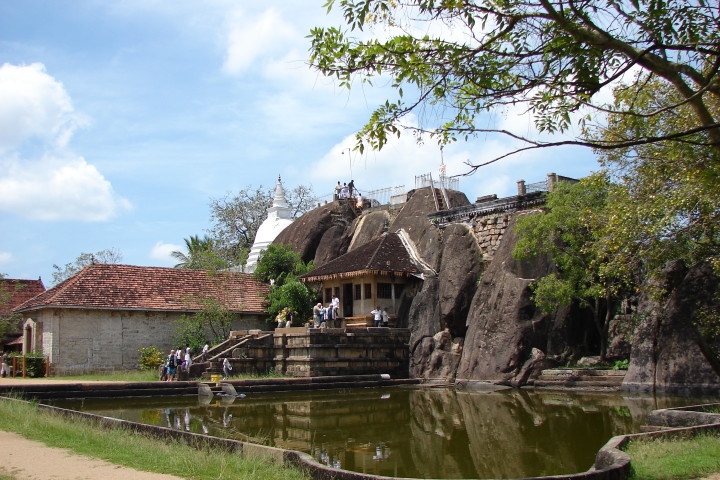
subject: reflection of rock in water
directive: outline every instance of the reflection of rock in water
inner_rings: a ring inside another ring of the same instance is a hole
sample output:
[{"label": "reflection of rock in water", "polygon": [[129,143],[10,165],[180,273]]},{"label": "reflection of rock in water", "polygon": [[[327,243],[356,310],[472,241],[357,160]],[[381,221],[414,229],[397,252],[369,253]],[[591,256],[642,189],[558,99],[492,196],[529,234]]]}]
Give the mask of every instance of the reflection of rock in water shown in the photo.
[{"label": "reflection of rock in water", "polygon": [[[479,394],[466,393],[449,390],[424,389],[412,392],[410,408],[413,413],[412,424],[412,456],[416,464],[423,464],[424,476],[454,478],[516,478],[528,476],[530,471],[536,476],[585,471],[591,467],[596,451],[611,437],[617,433],[632,430],[634,424],[629,410],[619,395],[576,396],[561,393],[531,394],[521,391]],[[602,412],[611,406],[615,411],[609,415]]]},{"label": "reflection of rock in water", "polygon": [[695,403],[695,399],[679,397],[623,396],[616,393],[534,392],[523,390],[481,393],[443,388],[401,389],[397,388],[273,394],[254,394],[228,405],[223,398],[214,398],[211,403],[161,400],[135,400],[131,402],[88,400],[83,403],[86,410],[102,415],[149,423],[311,453],[324,464],[376,475],[423,478],[513,478],[579,472],[589,468],[597,451],[611,436],[636,430],[649,409]]}]

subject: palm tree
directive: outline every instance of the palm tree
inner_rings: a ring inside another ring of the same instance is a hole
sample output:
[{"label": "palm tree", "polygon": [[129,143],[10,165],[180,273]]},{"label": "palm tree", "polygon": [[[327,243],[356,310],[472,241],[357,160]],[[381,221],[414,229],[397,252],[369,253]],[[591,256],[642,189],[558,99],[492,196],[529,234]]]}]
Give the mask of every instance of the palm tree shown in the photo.
[{"label": "palm tree", "polygon": [[200,238],[199,235],[193,235],[183,241],[185,242],[187,253],[180,251],[175,251],[171,252],[171,256],[180,262],[174,268],[199,269],[217,269],[226,268],[228,265],[227,261],[219,257],[215,249],[215,242],[207,236]]}]

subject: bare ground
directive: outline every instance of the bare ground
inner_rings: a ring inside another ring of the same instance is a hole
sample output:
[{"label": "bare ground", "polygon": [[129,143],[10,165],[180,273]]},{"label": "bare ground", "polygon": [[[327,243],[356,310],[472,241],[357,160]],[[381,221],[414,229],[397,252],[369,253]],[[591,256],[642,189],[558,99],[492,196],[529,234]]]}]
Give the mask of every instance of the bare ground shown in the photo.
[{"label": "bare ground", "polygon": [[116,465],[108,462],[76,454],[70,450],[46,446],[42,443],[28,440],[18,434],[0,431],[0,475],[5,475],[17,480],[93,480],[97,479],[110,480],[184,480],[179,477],[168,475],[141,471]]}]

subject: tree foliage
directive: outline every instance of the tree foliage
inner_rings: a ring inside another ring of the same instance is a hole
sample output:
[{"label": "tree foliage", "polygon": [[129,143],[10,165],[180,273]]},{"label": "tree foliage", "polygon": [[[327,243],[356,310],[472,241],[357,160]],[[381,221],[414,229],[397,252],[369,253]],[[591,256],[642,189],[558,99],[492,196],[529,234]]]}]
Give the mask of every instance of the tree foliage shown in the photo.
[{"label": "tree foliage", "polygon": [[174,341],[180,346],[189,345],[192,351],[196,353],[200,352],[205,343],[218,344],[227,339],[230,333],[235,315],[226,309],[221,302],[210,298],[201,299],[203,309],[195,313],[183,315],[177,323]]},{"label": "tree foliage", "polygon": [[542,213],[519,217],[516,229],[519,238],[513,253],[516,258],[525,258],[547,254],[555,264],[557,271],[535,281],[533,286],[535,303],[545,312],[550,312],[575,300],[593,312],[593,320],[601,341],[600,357],[604,359],[608,326],[618,300],[632,282],[632,264],[621,259],[618,252],[608,251],[605,239],[609,199],[613,188],[603,175],[597,175],[573,184],[561,181],[549,195]]},{"label": "tree foliage", "polygon": [[298,281],[298,277],[310,271],[314,268],[313,262],[303,262],[299,254],[292,250],[289,245],[275,244],[270,244],[267,249],[261,252],[254,275],[259,281],[272,284],[267,299],[269,320],[273,321],[277,313],[284,308],[288,308],[298,314],[300,322],[309,317],[317,295],[315,291]]},{"label": "tree foliage", "polygon": [[268,304],[267,311],[269,317],[269,321],[274,321],[278,312],[286,308],[294,313],[294,323],[301,323],[308,320],[312,315],[312,309],[316,302],[316,292],[313,291],[304,284],[293,278],[280,286],[272,288],[267,299]]},{"label": "tree foliage", "polygon": [[[690,265],[706,260],[716,262],[720,252],[720,152],[707,144],[711,141],[707,133],[697,133],[679,142],[659,142],[599,153],[601,163],[612,180],[618,187],[614,200],[609,206],[608,225],[608,242],[615,248],[632,252],[633,257],[641,259],[651,272],[661,268],[667,261],[680,258]],[[674,110],[666,110],[661,114],[651,115],[664,105],[681,101],[678,94],[667,82],[650,81],[644,89],[633,85],[616,88],[615,94],[617,110],[633,107],[641,116],[610,115],[606,126],[594,129],[591,134],[603,141],[624,141],[632,138],[661,137],[682,127],[690,121],[692,114],[690,105],[683,105]],[[720,102],[714,101],[707,104],[713,115],[720,114]]]},{"label": "tree foliage", "polygon": [[[210,205],[212,226],[209,232],[219,256],[233,265],[241,265],[245,263],[249,252],[252,246],[258,229],[266,217],[268,208],[272,205],[274,194],[274,189],[265,189],[262,185],[256,188],[249,186],[234,195],[228,194],[224,198],[212,199]],[[300,185],[285,193],[294,219],[313,208],[315,200],[311,186]]]},{"label": "tree foliage", "polygon": [[266,249],[261,252],[254,274],[255,278],[264,283],[270,283],[275,286],[282,286],[287,280],[294,279],[308,272],[314,268],[313,262],[303,262],[299,254],[293,250],[291,246],[280,244],[270,244]]},{"label": "tree foliage", "polygon": [[172,251],[171,256],[180,262],[174,268],[193,269],[220,270],[230,266],[228,261],[222,257],[215,247],[215,242],[207,236],[200,238],[198,234],[185,239],[187,253],[180,251]]},{"label": "tree foliage", "polygon": [[[508,135],[527,143],[515,151],[564,144],[579,144],[608,149],[657,142],[658,137],[644,136],[623,139],[591,139],[580,135],[576,140],[549,142],[532,141],[515,132],[487,128],[482,112],[510,106],[524,108],[540,131],[550,133],[567,131],[573,123],[571,115],[583,108],[580,123],[596,112],[635,117],[688,108],[687,121],[664,133],[660,138],[681,141],[699,131],[705,131],[716,150],[720,148],[719,120],[707,104],[719,98],[718,70],[720,66],[719,17],[717,5],[703,0],[635,0],[630,2],[587,0],[567,2],[559,0],[524,1],[390,0],[327,0],[326,8],[340,7],[347,27],[316,28],[311,31],[311,64],[324,75],[334,77],[349,89],[357,80],[370,84],[374,79],[389,80],[399,97],[378,107],[358,135],[358,147],[382,148],[390,135],[400,135],[399,119],[413,112],[423,117],[416,133],[429,133],[443,143],[482,132]],[[652,112],[639,113],[632,103],[608,105],[596,93],[634,71],[640,71],[633,85],[639,90],[652,92],[651,82],[661,78],[675,92]]]},{"label": "tree foliage", "polygon": [[122,262],[123,256],[121,252],[115,248],[111,248],[92,253],[81,253],[73,262],[67,263],[63,268],[54,263],[53,267],[53,283],[58,284],[82,270],[85,266],[97,263],[101,263],[116,264]]}]

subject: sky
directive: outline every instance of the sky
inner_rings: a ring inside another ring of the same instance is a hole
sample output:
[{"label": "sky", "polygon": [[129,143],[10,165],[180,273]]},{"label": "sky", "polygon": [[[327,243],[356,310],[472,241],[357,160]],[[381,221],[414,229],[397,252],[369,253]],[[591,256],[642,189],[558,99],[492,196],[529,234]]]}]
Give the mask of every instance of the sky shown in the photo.
[{"label": "sky", "polygon": [[[436,178],[442,161],[449,176],[467,173],[465,162],[482,163],[513,148],[509,138],[478,137],[439,148],[432,140],[420,144],[409,134],[393,140],[379,152],[353,152],[354,136],[379,104],[397,97],[381,80],[374,86],[356,84],[350,91],[308,67],[309,31],[316,26],[343,26],[340,12],[323,9],[324,0],[267,0],[260,2],[225,0],[1,0],[0,11],[0,272],[10,278],[41,279],[51,287],[53,267],[73,262],[81,253],[113,249],[121,253],[123,264],[174,267],[170,252],[183,249],[185,237],[207,234],[211,226],[210,202],[249,186],[273,187],[279,174],[286,189],[309,184],[320,198],[330,195],[336,182],[353,180],[361,192],[404,185],[407,191],[415,187],[415,176],[430,173]],[[506,159],[459,178],[459,188],[471,201],[482,195],[514,196],[517,180],[542,181],[550,171],[577,179],[599,168],[591,151],[578,148],[542,149]],[[533,135],[532,119],[518,110],[488,114],[486,123]]]}]

